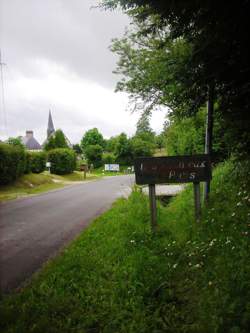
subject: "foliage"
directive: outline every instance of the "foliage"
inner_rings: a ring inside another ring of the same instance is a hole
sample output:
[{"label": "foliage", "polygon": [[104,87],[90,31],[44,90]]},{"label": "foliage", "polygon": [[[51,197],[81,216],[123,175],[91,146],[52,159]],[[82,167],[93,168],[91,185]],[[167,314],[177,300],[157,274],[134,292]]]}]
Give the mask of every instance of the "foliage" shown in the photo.
[{"label": "foliage", "polygon": [[110,152],[115,152],[116,147],[119,140],[119,136],[114,136],[112,137],[107,140],[106,141],[105,147],[105,151]]},{"label": "foliage", "polygon": [[79,144],[73,144],[73,147],[72,147],[76,154],[78,155],[82,154],[82,152],[81,148]]},{"label": "foliage", "polygon": [[131,141],[132,151],[133,157],[134,159],[140,157],[149,157],[153,155],[154,146],[151,142],[143,140],[143,139],[138,136],[135,136]]},{"label": "foliage", "polygon": [[52,149],[59,148],[69,148],[66,138],[62,130],[58,129],[60,130],[56,130],[49,138],[44,147],[45,150],[48,151]]},{"label": "foliage", "polygon": [[155,143],[157,148],[161,150],[162,149],[165,147],[166,136],[165,135],[164,131],[162,132],[158,135],[155,136]]},{"label": "foliage", "polygon": [[45,152],[29,152],[28,155],[29,164],[29,168],[32,173],[40,173],[44,171],[46,167],[46,164],[47,156]]},{"label": "foliage", "polygon": [[98,130],[97,128],[93,128],[85,132],[85,133],[81,141],[81,147],[84,153],[88,146],[93,146],[98,145],[102,147],[103,148],[105,144],[105,143],[104,139],[102,135]]},{"label": "foliage", "polygon": [[19,145],[14,145],[10,144],[0,143],[0,183],[1,185],[10,183],[11,182],[15,180],[25,172],[26,164],[26,154],[24,148]]},{"label": "foliage", "polygon": [[[190,155],[198,153],[204,153],[205,135],[205,124],[206,112],[205,108],[201,108],[197,114],[192,117],[181,119],[180,120],[176,119],[171,123],[169,125],[164,134],[166,147],[168,155]],[[213,142],[213,151],[212,153],[214,161],[220,161],[229,157],[231,152],[230,141],[225,132],[223,124],[223,120],[219,118],[219,114],[217,112],[214,119]]]},{"label": "foliage", "polygon": [[18,146],[23,149],[25,149],[25,146],[24,146],[20,137],[10,137],[9,139],[8,137],[7,143],[10,145]]},{"label": "foliage", "polygon": [[56,149],[50,150],[48,153],[48,161],[51,162],[51,167],[50,169],[51,173],[57,174],[60,175],[72,173],[75,170],[76,166],[76,156],[75,152],[71,149],[63,148],[58,148]]},{"label": "foliage", "polygon": [[85,155],[89,165],[94,164],[92,165],[96,168],[102,165],[102,159],[103,149],[101,145],[95,144],[97,145],[87,145],[85,148]]},{"label": "foliage", "polygon": [[230,162],[219,167],[214,173],[211,196],[209,205],[203,208],[201,226],[196,225],[193,220],[193,189],[189,187],[166,207],[158,205],[158,215],[159,229],[157,235],[152,235],[150,228],[150,214],[148,206],[148,198],[139,192],[133,192],[128,200],[122,199],[118,200],[111,209],[100,217],[75,240],[59,257],[49,262],[39,275],[36,275],[31,283],[17,293],[4,297],[0,308],[2,332],[51,332],[55,333],[82,332],[105,332],[109,333],[146,332],[200,333],[205,332],[236,332],[247,333],[250,325],[249,310],[250,301],[249,284],[250,277],[249,224],[249,163],[234,164]]},{"label": "foliage", "polygon": [[115,154],[117,162],[122,165],[128,165],[132,164],[133,160],[133,155],[131,141],[130,141],[125,133],[121,133],[118,137],[118,141],[116,146],[115,149]]},{"label": "foliage", "polygon": [[116,159],[114,154],[112,153],[104,153],[102,159],[102,163],[105,164],[112,164],[116,162]]},{"label": "foliage", "polygon": [[193,0],[189,1],[183,1],[121,0],[103,0],[104,6],[113,8],[119,5],[129,13],[134,22],[135,27],[133,32],[127,34],[123,39],[115,41],[112,48],[120,57],[117,72],[125,76],[118,84],[118,90],[128,91],[135,100],[143,100],[144,107],[165,104],[171,107],[174,115],[181,116],[194,114],[206,102],[208,85],[215,87],[216,98],[219,106],[218,111],[225,124],[231,146],[235,149],[249,153],[250,141],[249,130],[250,124],[249,107],[250,109],[249,86],[250,78],[249,63],[250,53],[249,49],[250,5],[248,1],[240,4],[224,0],[217,2],[209,1],[201,2]]}]

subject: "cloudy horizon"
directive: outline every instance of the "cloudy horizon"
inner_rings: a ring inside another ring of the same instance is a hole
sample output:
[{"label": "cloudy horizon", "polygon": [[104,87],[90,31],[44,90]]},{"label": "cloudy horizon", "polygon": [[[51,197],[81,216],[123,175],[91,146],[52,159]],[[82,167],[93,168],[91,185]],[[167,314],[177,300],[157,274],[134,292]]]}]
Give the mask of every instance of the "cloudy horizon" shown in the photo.
[{"label": "cloudy horizon", "polygon": [[[79,142],[85,131],[96,126],[106,138],[124,132],[131,136],[135,131],[139,113],[133,114],[126,111],[128,104],[128,96],[124,93],[115,93],[114,90],[118,77],[112,73],[116,66],[117,57],[109,51],[111,39],[122,36],[129,22],[128,17],[117,11],[110,12],[91,7],[96,5],[98,1],[90,0],[52,0],[37,1],[33,0],[0,0],[0,47],[2,55],[2,62],[7,64],[2,66],[4,87],[4,106],[1,92],[0,139],[24,135],[26,130],[33,130],[35,136],[40,143],[45,140],[49,110],[51,110],[54,123],[56,129],[62,129],[72,143]],[[159,111],[153,114],[151,126],[158,133],[162,128],[165,112]]]}]

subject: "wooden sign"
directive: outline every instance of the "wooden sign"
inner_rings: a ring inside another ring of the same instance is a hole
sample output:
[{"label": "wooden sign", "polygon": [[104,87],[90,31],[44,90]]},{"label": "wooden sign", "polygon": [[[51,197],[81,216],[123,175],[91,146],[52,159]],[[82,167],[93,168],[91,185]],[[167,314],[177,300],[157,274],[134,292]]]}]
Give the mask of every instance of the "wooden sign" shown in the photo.
[{"label": "wooden sign", "polygon": [[81,164],[80,167],[80,171],[84,171],[87,172],[88,170],[88,166],[85,164]]},{"label": "wooden sign", "polygon": [[88,171],[88,165],[84,164],[81,164],[80,167],[80,171],[83,171],[84,173],[84,179],[86,179],[86,174]]},{"label": "wooden sign", "polygon": [[153,231],[155,231],[157,226],[156,201],[155,184],[172,183],[185,183],[192,182],[194,185],[195,217],[197,222],[199,222],[201,213],[200,190],[200,182],[204,181],[208,181],[212,178],[210,157],[206,154],[199,155],[179,156],[145,158],[139,158],[135,160],[135,169],[136,183],[139,185],[149,184],[149,194],[151,214],[151,226]]},{"label": "wooden sign", "polygon": [[141,185],[146,184],[178,183],[186,183],[190,182],[197,183],[203,181],[207,181],[211,179],[211,166],[210,159],[208,155],[202,154],[203,155],[180,156],[163,157],[143,158],[139,158],[135,160],[135,165],[136,183]]}]

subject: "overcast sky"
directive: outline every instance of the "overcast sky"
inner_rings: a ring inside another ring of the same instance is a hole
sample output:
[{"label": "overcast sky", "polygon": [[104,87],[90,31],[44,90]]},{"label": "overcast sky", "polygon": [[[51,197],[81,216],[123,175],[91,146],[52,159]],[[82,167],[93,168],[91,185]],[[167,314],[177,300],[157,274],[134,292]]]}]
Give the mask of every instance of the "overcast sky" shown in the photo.
[{"label": "overcast sky", "polygon": [[[1,90],[0,135],[0,139],[4,139],[8,136],[24,135],[26,130],[34,130],[35,137],[41,142],[45,139],[46,133],[49,109],[51,110],[55,128],[61,128],[73,144],[79,141],[85,131],[96,126],[106,138],[124,132],[131,136],[135,131],[138,114],[132,114],[125,110],[128,103],[128,95],[114,92],[115,85],[118,78],[111,71],[115,69],[117,57],[108,50],[112,38],[122,36],[125,28],[129,23],[128,18],[118,11],[110,12],[90,8],[98,3],[94,0],[0,0],[0,44],[3,66],[4,98]],[[151,125],[155,131],[161,131],[163,122],[164,112],[157,111],[152,118]]]}]

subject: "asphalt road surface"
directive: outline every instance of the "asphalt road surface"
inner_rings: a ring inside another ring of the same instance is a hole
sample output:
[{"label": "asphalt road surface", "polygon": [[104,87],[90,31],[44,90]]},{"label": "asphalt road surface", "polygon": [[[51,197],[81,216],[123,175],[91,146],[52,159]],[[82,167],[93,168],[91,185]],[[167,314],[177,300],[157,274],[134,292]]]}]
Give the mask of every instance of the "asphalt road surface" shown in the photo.
[{"label": "asphalt road surface", "polygon": [[55,255],[58,251],[78,234],[82,230],[96,217],[109,208],[116,198],[128,195],[134,182],[134,175],[107,177],[99,180],[86,183],[69,186],[62,189],[56,190],[36,196],[16,200],[4,203],[0,203],[0,269],[1,291],[7,292],[18,287],[38,269],[51,257]]}]

